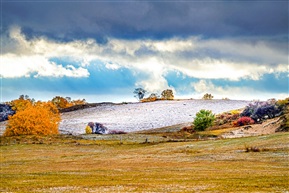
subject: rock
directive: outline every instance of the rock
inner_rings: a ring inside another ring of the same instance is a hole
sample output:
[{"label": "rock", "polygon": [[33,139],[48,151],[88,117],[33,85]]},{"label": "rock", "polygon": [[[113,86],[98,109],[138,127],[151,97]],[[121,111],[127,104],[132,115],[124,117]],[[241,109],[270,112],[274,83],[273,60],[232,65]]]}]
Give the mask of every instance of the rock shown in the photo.
[{"label": "rock", "polygon": [[8,116],[10,115],[14,115],[15,113],[15,112],[10,105],[4,104],[0,104],[0,122],[8,120]]}]

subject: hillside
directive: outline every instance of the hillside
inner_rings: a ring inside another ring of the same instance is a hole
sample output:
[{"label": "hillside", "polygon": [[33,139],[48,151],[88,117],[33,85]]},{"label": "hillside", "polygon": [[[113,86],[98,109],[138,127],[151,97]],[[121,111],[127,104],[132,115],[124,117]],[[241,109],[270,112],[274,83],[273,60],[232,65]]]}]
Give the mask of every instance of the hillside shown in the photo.
[{"label": "hillside", "polygon": [[99,122],[105,125],[109,130],[121,130],[127,132],[132,132],[153,129],[174,125],[192,122],[195,115],[199,110],[204,109],[211,110],[215,114],[235,109],[243,108],[250,102],[246,101],[224,100],[175,100],[171,101],[160,101],[145,103],[114,104],[106,103],[94,107],[68,112],[62,114],[62,121],[60,125],[60,132],[65,134],[70,133],[76,135],[85,133],[85,127],[88,122]]}]

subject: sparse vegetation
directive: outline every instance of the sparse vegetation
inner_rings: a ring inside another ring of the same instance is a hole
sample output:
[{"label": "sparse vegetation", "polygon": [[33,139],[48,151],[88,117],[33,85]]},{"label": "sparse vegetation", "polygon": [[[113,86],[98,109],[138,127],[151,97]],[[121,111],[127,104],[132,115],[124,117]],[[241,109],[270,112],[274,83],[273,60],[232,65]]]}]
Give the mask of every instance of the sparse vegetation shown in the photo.
[{"label": "sparse vegetation", "polygon": [[[155,93],[151,93],[149,97],[145,98],[142,98],[145,96],[141,94],[145,92],[141,91],[143,90],[139,91],[137,88],[134,93],[137,94],[136,96],[138,96],[140,102],[153,102],[159,100],[172,100],[174,99],[174,95],[172,90],[171,89],[167,89],[165,90],[161,93],[161,97],[160,97]],[[140,92],[141,95],[140,98],[138,95],[140,95],[136,93]]]},{"label": "sparse vegetation", "polygon": [[[71,136],[31,136],[1,137],[1,152],[2,156],[1,163],[1,192],[112,192],[285,192],[289,189],[288,180],[288,133],[279,133],[274,135],[224,140],[163,143],[129,143],[117,141],[93,140],[86,140]],[[246,151],[245,147],[257,147]],[[252,152],[256,149],[262,151]]]},{"label": "sparse vegetation", "polygon": [[256,146],[249,146],[251,147],[245,146],[245,152],[256,152],[269,151],[269,149],[267,148],[260,148]]}]

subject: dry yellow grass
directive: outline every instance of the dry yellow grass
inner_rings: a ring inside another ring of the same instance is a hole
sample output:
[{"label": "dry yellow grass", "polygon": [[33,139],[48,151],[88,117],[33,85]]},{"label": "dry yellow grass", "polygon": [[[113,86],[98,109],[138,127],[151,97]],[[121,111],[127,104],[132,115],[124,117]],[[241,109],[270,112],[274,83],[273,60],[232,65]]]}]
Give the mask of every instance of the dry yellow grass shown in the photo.
[{"label": "dry yellow grass", "polygon": [[[289,169],[288,164],[288,157],[289,147],[288,143],[289,133],[279,133],[265,136],[209,141],[200,141],[145,144],[114,141],[95,141],[79,139],[73,137],[61,136],[38,137],[34,136],[30,137],[7,138],[1,137],[1,192],[285,192],[289,191],[288,178]],[[266,151],[256,152],[245,152],[245,147],[255,146]]]}]

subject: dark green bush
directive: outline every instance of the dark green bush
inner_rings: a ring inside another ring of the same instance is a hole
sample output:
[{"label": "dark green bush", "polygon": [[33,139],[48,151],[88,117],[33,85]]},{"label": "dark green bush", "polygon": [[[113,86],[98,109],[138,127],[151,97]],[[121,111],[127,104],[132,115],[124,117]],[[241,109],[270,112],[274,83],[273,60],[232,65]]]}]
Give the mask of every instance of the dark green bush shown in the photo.
[{"label": "dark green bush", "polygon": [[195,118],[193,123],[194,125],[194,129],[197,131],[203,131],[207,128],[213,125],[214,119],[215,121],[215,115],[211,112],[213,111],[207,110],[201,109],[203,110],[201,110],[196,114],[196,118]]}]

